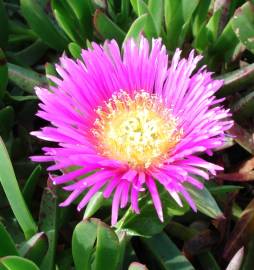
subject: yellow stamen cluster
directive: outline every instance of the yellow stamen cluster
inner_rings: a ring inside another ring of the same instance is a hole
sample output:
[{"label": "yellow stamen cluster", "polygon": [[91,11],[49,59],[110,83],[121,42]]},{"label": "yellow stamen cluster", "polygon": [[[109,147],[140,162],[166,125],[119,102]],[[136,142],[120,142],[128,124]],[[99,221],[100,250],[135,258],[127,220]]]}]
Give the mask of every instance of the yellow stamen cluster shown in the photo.
[{"label": "yellow stamen cluster", "polygon": [[98,117],[94,124],[93,133],[98,140],[99,152],[104,156],[128,163],[131,167],[143,169],[155,165],[160,165],[168,155],[170,151],[179,141],[182,133],[177,129],[177,120],[173,116],[169,109],[166,109],[161,99],[144,91],[137,92],[131,96],[128,93],[121,91],[106,103],[104,107],[101,107],[96,110]]}]

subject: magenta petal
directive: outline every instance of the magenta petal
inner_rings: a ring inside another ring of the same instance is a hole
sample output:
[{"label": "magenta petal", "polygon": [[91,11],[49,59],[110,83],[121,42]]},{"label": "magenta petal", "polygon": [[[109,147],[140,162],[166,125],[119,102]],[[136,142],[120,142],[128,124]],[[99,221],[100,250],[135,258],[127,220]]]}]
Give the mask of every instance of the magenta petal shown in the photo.
[{"label": "magenta petal", "polygon": [[161,221],[162,222],[164,221],[163,216],[163,214],[161,202],[157,188],[155,183],[152,177],[150,176],[148,176],[146,182],[146,184],[150,193],[151,196],[156,210],[159,218]]},{"label": "magenta petal", "polygon": [[69,205],[84,191],[81,189],[77,190],[74,190],[65,201],[59,204],[59,206],[64,207]]},{"label": "magenta petal", "polygon": [[113,180],[109,181],[109,182],[103,193],[103,195],[105,198],[109,198],[111,195],[113,191],[119,183],[120,181],[119,177],[116,176]]},{"label": "magenta petal", "polygon": [[112,226],[116,224],[117,223],[119,207],[122,191],[124,184],[125,183],[122,183],[118,185],[115,192],[113,199],[112,206],[112,213],[111,222]]},{"label": "magenta petal", "polygon": [[90,168],[86,169],[88,168],[81,168],[83,169],[79,169],[68,173],[63,174],[62,176],[54,177],[52,178],[53,184],[57,185],[58,184],[62,184],[75,179],[76,178],[81,176],[88,172],[92,171],[91,170]]},{"label": "magenta petal", "polygon": [[197,212],[197,209],[195,204],[193,200],[189,194],[184,187],[181,187],[180,190],[182,194],[190,206],[193,210],[195,212]]},{"label": "magenta petal", "polygon": [[129,200],[129,189],[131,185],[130,182],[126,182],[124,186],[123,187],[122,195],[121,197],[121,201],[120,208],[122,208],[126,207],[127,204]]},{"label": "magenta petal", "polygon": [[106,182],[107,180],[106,181],[105,179],[97,183],[91,188],[90,189],[85,196],[78,205],[77,209],[78,209],[79,212],[89,201],[94,195],[97,191],[99,191]]},{"label": "magenta petal", "polygon": [[133,186],[131,190],[131,206],[135,213],[139,214],[140,212],[140,210],[138,204],[138,197],[139,191]]}]

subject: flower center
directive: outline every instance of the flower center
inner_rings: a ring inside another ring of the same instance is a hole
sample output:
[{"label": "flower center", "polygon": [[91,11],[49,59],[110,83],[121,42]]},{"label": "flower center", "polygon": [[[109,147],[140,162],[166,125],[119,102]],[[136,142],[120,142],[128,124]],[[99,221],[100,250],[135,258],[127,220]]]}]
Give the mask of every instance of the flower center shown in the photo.
[{"label": "flower center", "polygon": [[177,128],[177,121],[168,109],[164,105],[161,99],[155,95],[152,95],[144,91],[136,92],[132,97],[127,93],[122,91],[116,95],[113,95],[111,99],[107,102],[105,107],[99,107],[96,111],[98,117],[94,124],[93,133],[98,140],[99,144],[98,148],[101,154],[107,157],[126,162],[132,167],[141,169],[150,167],[152,165],[160,165],[168,156],[170,151],[179,141],[182,133]]}]

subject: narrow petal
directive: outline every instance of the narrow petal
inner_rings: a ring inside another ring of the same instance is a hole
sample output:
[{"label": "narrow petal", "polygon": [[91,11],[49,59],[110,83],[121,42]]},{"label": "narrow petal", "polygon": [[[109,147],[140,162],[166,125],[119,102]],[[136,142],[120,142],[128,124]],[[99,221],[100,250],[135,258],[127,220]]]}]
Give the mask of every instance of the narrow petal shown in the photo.
[{"label": "narrow petal", "polygon": [[152,177],[150,176],[148,176],[147,179],[146,184],[150,193],[156,210],[159,218],[161,221],[162,222],[164,221],[163,216],[162,206],[161,203],[159,194],[155,183]]},{"label": "narrow petal", "polygon": [[125,183],[121,183],[121,184],[117,186],[116,190],[113,197],[112,208],[112,212],[111,223],[113,227],[116,223],[117,223],[119,207],[122,191],[124,184]]},{"label": "narrow petal", "polygon": [[78,211],[82,210],[84,207],[94,195],[97,191],[99,191],[106,182],[107,180],[103,179],[105,180],[100,181],[97,183],[89,190],[85,196],[78,205],[77,210],[78,208]]}]

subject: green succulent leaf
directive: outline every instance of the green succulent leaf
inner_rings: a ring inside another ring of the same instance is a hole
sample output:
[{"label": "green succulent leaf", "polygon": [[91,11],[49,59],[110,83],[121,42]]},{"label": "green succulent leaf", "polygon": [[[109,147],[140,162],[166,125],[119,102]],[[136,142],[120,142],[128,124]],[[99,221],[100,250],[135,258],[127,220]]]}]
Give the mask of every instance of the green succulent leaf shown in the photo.
[{"label": "green succulent leaf", "polygon": [[212,218],[217,218],[223,215],[220,209],[215,200],[211,194],[208,190],[208,189],[204,187],[202,190],[196,188],[189,184],[186,184],[185,186],[190,194],[196,205],[198,210],[204,214]]},{"label": "green succulent leaf", "polygon": [[221,34],[217,39],[213,46],[211,48],[210,46],[209,54],[211,55],[209,60],[210,62],[210,67],[215,69],[219,62],[220,63],[227,62],[232,60],[236,47],[238,46],[240,42],[232,28],[232,18],[227,24],[223,30]]},{"label": "green succulent leaf", "polygon": [[96,248],[94,264],[94,270],[98,270],[102,269],[109,270],[117,270],[118,261],[119,255],[119,241],[117,236],[112,229],[105,224],[106,223],[98,222],[97,237]]},{"label": "green succulent leaf", "polygon": [[170,269],[179,270],[193,270],[195,269],[185,256],[182,255],[180,250],[177,247],[166,234],[162,232],[162,233],[155,235],[151,238],[140,238],[143,245],[147,252],[147,256],[149,261],[153,261],[153,263],[156,263],[156,269],[161,270],[172,270]]},{"label": "green succulent leaf", "polygon": [[46,254],[40,265],[41,270],[54,270],[55,254],[57,237],[58,233],[59,211],[57,190],[55,186],[52,186],[49,181],[48,188],[47,186],[44,190],[42,197],[39,216],[39,225],[40,231],[45,232],[48,239],[49,246]]},{"label": "green succulent leaf", "polygon": [[58,23],[64,31],[69,38],[73,41],[81,45],[84,45],[86,37],[84,33],[81,31],[79,23],[75,14],[68,4],[64,1],[52,0],[51,3],[52,8],[56,19]]},{"label": "green succulent leaf", "polygon": [[[75,266],[77,270],[88,270],[92,269],[97,270],[103,269],[108,270],[117,270],[118,261],[119,255],[119,241],[117,236],[111,228],[110,228],[104,223],[99,220],[95,219],[89,220],[84,220],[77,225],[73,233],[72,244],[72,250]],[[96,246],[94,246],[96,240]],[[94,261],[91,259],[94,258]]]},{"label": "green succulent leaf", "polygon": [[19,254],[15,246],[15,244],[11,237],[11,236],[6,229],[2,223],[0,223],[0,237],[1,241],[0,250],[0,257],[8,256],[13,255],[19,256]]},{"label": "green succulent leaf", "polygon": [[92,220],[84,220],[77,225],[74,230],[72,238],[72,252],[76,269],[79,270],[90,270],[92,261],[91,257],[93,252],[93,248],[96,240],[97,234],[97,227],[98,225],[94,219],[90,219]]},{"label": "green succulent leaf", "polygon": [[94,15],[94,26],[96,30],[101,37],[105,39],[114,39],[120,44],[122,43],[126,35],[124,31],[116,24],[102,11],[97,9]]},{"label": "green succulent leaf", "polygon": [[253,81],[254,71],[254,64],[251,64],[246,66],[228,73],[226,73],[222,75],[216,77],[216,79],[224,81],[224,85],[222,87],[218,92],[218,97],[222,97],[233,94],[237,91],[242,90],[249,86]]},{"label": "green succulent leaf", "polygon": [[214,43],[217,37],[218,30],[220,17],[222,12],[221,9],[218,9],[212,16],[207,24],[202,26],[194,41],[194,47],[200,51],[202,52],[210,45],[211,47]]},{"label": "green succulent leaf", "polygon": [[36,39],[32,44],[25,48],[17,52],[13,53],[8,53],[9,58],[14,62],[21,65],[26,66],[31,66],[38,62],[38,60],[40,60],[48,49],[48,46],[43,42],[39,39]]},{"label": "green succulent leaf", "polygon": [[232,185],[223,185],[221,186],[217,186],[209,187],[208,189],[212,195],[223,195],[227,193],[238,191],[243,188],[242,186]]},{"label": "green succulent leaf", "polygon": [[79,22],[80,29],[82,32],[83,39],[90,38],[92,37],[92,18],[91,13],[92,11],[91,0],[67,0],[68,3],[70,7],[71,7],[77,18],[78,24]]},{"label": "green succulent leaf", "polygon": [[253,53],[254,53],[254,4],[248,1],[243,5],[236,10],[233,18],[232,19],[232,27],[236,35],[239,39],[247,48],[249,50]]},{"label": "green succulent leaf", "polygon": [[193,20],[192,27],[192,31],[195,38],[199,33],[202,27],[206,24],[206,20],[208,13],[211,0],[202,0],[204,1],[200,1],[196,10],[195,13]]},{"label": "green succulent leaf", "polygon": [[69,50],[73,58],[74,57],[76,59],[81,57],[81,50],[82,50],[80,46],[77,44],[73,42],[69,44],[68,47]]},{"label": "green succulent leaf", "polygon": [[48,84],[46,78],[42,75],[32,70],[25,68],[9,63],[8,64],[9,76],[9,80],[19,87],[25,91],[30,94],[34,94],[34,87],[36,86],[40,86]]},{"label": "green succulent leaf", "polygon": [[44,11],[42,7],[39,3],[38,1],[32,0],[22,0],[20,1],[21,7],[21,11],[22,13],[29,25],[38,36],[50,47],[57,50],[61,51],[65,49],[68,43],[67,39],[59,32],[53,23]]},{"label": "green succulent leaf", "polygon": [[103,196],[103,193],[101,192],[97,192],[92,198],[87,205],[85,210],[84,217],[85,218],[89,218],[93,216],[100,208],[108,203],[108,199],[107,201]]},{"label": "green succulent leaf", "polygon": [[161,31],[162,24],[163,18],[163,0],[149,0],[148,3],[148,8],[150,12],[151,16],[153,19],[154,25],[156,29],[157,34],[160,35]]},{"label": "green succulent leaf", "polygon": [[21,256],[26,258],[32,261],[38,265],[40,264],[47,251],[48,247],[48,240],[46,235],[44,232],[40,232],[40,233],[35,234],[32,238],[22,244],[19,250]]},{"label": "green succulent leaf", "polygon": [[[162,1],[157,1],[155,4],[155,1],[149,1],[150,6],[148,6],[143,0],[139,0],[137,1],[138,9],[138,16],[143,16],[141,15],[148,14],[146,22],[144,26],[144,32],[148,38],[157,37],[158,37],[160,33],[159,32],[160,27],[158,27],[158,24],[156,24],[155,19],[155,18],[158,14],[162,15],[160,13],[161,9],[161,5],[160,7],[156,6]],[[155,6],[157,10],[154,10]],[[159,11],[158,9],[159,7]]]},{"label": "green succulent leaf", "polygon": [[30,260],[15,256],[6,256],[8,257],[4,257],[0,258],[0,269],[3,270],[7,269],[8,270],[39,270],[38,266],[31,261]]},{"label": "green succulent leaf", "polygon": [[165,5],[164,10],[165,14],[165,20],[167,35],[167,40],[169,49],[173,51],[178,47],[182,45],[184,39],[188,29],[193,14],[199,2],[198,0],[182,0],[178,1],[172,0],[167,0],[169,1],[165,1]]},{"label": "green succulent leaf", "polygon": [[1,138],[0,139],[0,181],[13,212],[27,239],[31,237],[37,231],[37,227],[26,205],[23,197],[20,190],[14,173],[13,168],[6,149],[4,144]]},{"label": "green succulent leaf", "polygon": [[127,43],[125,42],[130,38],[134,38],[136,41],[144,29],[145,24],[148,16],[149,15],[145,14],[143,15],[142,15],[135,20],[130,27],[127,33],[123,43]]}]

